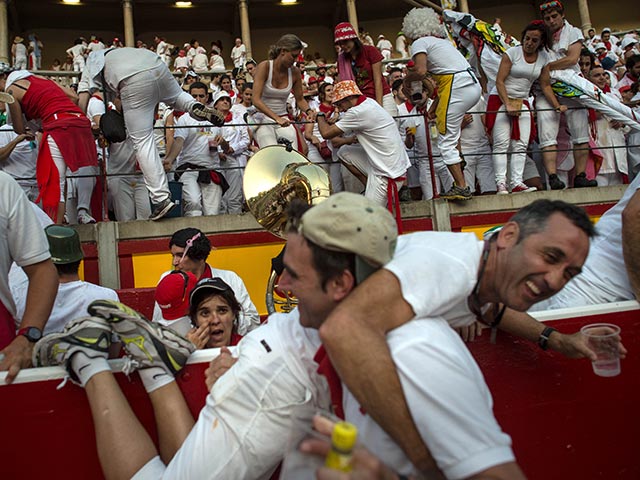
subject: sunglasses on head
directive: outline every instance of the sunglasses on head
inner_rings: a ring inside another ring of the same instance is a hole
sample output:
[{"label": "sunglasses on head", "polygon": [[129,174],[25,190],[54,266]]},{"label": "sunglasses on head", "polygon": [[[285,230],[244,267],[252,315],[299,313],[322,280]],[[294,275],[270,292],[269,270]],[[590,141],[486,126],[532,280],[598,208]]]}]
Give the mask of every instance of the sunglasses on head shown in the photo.
[{"label": "sunglasses on head", "polygon": [[179,262],[178,261],[178,266],[183,261],[189,250],[193,245],[194,242],[202,235],[200,231],[188,240],[186,241],[185,248]]},{"label": "sunglasses on head", "polygon": [[540,5],[540,11],[543,12],[549,9],[556,8],[561,10],[565,10],[561,2],[557,0],[552,0],[554,1],[544,3]]}]

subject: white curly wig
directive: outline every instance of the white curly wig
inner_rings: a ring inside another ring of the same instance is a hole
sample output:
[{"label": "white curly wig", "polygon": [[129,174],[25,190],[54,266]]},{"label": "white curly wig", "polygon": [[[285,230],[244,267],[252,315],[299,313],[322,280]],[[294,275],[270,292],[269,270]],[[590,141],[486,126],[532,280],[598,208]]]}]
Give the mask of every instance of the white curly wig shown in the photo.
[{"label": "white curly wig", "polygon": [[402,30],[407,37],[413,40],[426,36],[433,36],[441,38],[446,37],[446,33],[439,16],[432,8],[426,7],[422,8],[414,8],[406,14],[403,21]]}]

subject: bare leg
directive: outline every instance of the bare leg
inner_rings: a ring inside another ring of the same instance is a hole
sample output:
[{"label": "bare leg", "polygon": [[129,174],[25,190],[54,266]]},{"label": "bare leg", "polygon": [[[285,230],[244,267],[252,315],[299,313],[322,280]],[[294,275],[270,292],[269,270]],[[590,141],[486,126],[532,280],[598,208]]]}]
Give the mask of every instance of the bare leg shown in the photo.
[{"label": "bare leg", "polygon": [[190,411],[181,391],[174,381],[151,392],[149,395],[154,411],[159,438],[160,450],[160,456],[164,463],[168,464],[185,440],[195,423],[194,419]]},{"label": "bare leg", "polygon": [[583,143],[581,144],[575,144],[574,146],[575,150],[573,152],[575,164],[575,170],[576,174],[585,172],[587,163],[589,150],[588,149],[588,143]]},{"label": "bare leg", "polygon": [[107,479],[129,479],[157,454],[156,448],[148,434],[131,409],[112,373],[107,370],[94,375],[87,383],[85,389],[91,409],[95,428],[98,453],[103,472]]},{"label": "bare leg", "polygon": [[[557,151],[557,145],[553,145],[546,147],[542,148],[542,157],[544,166],[546,171],[548,175],[556,174],[557,170],[556,167]],[[577,158],[576,163],[577,165]]]},{"label": "bare leg", "polygon": [[364,185],[368,184],[367,183],[367,177],[358,169],[354,166],[350,164],[343,162],[342,162],[345,167]]},{"label": "bare leg", "polygon": [[455,181],[456,185],[462,188],[464,188],[467,186],[465,178],[462,170],[461,163],[456,163],[458,164],[447,165],[448,168]]}]

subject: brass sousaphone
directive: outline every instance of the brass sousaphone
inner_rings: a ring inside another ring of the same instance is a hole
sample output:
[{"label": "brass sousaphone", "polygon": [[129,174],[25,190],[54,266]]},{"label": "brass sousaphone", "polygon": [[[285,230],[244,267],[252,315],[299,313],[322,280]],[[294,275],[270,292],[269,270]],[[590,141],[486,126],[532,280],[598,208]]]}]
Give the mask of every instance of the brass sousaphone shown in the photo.
[{"label": "brass sousaphone", "polygon": [[[243,189],[248,207],[260,225],[278,237],[285,238],[286,232],[286,209],[293,199],[297,198],[310,205],[314,205],[328,198],[331,193],[331,186],[328,174],[321,166],[313,164],[301,154],[291,148],[279,145],[273,145],[261,149],[251,158],[246,167],[243,182]],[[294,308],[297,302],[292,296],[278,288],[277,282],[281,272],[276,268],[272,268],[266,292],[266,303],[269,314],[279,311],[287,312]]]}]

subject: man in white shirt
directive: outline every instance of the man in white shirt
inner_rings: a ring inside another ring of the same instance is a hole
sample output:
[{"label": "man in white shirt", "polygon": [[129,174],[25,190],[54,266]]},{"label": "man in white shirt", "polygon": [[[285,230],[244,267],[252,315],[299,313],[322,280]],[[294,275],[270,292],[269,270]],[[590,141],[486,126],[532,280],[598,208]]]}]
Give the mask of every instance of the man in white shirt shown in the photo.
[{"label": "man in white shirt", "polygon": [[[57,270],[60,284],[53,307],[43,331],[44,335],[62,331],[69,320],[87,314],[87,308],[94,300],[103,299],[118,301],[118,295],[114,290],[80,280],[78,272],[81,261],[84,257],[77,231],[72,228],[58,225],[50,225],[45,230],[46,235],[52,260]],[[12,285],[12,290],[17,311],[16,323],[19,323],[23,316],[26,308],[26,292],[25,288],[17,289]]]},{"label": "man in white shirt", "polygon": [[8,123],[0,127],[0,169],[14,178],[24,191],[30,201],[35,201],[38,195],[38,190],[37,183],[35,179],[35,173],[37,154],[38,150],[34,135],[29,133],[19,135],[14,132],[13,126]]},{"label": "man in white shirt", "polygon": [[378,38],[378,42],[376,46],[380,51],[383,57],[383,59],[388,60],[391,58],[392,49],[393,47],[392,43],[381,34]]},{"label": "man in white shirt", "polygon": [[[137,159],[143,174],[154,208],[149,219],[157,220],[165,216],[176,205],[172,202],[165,172],[155,143],[153,129],[156,104],[162,102],[181,111],[187,112],[194,118],[220,124],[224,121],[216,111],[195,100],[191,95],[182,90],[164,62],[153,52],[145,49],[122,48],[94,51],[88,57],[86,67],[78,87],[79,105],[86,113],[91,88],[103,89],[109,95],[114,94],[121,99],[124,119],[128,135],[131,139],[137,154]],[[149,89],[150,83],[157,86]]]},{"label": "man in white shirt", "polygon": [[[33,345],[39,338],[52,308],[58,286],[57,276],[43,230],[26,196],[18,184],[6,173],[0,172],[0,259],[0,371],[8,371],[6,382],[11,383],[22,368],[30,367]],[[9,285],[8,275],[13,262],[22,267],[29,279],[26,307],[19,328],[16,333],[15,319],[16,311]]]},{"label": "man in white shirt", "polygon": [[[166,169],[170,170],[173,163],[177,157],[177,162],[175,178],[183,183],[183,196],[184,216],[216,215],[220,213],[223,179],[219,178],[220,160],[217,148],[220,128],[213,126],[210,122],[193,119],[190,115],[182,115],[175,124],[174,141],[163,161]],[[207,103],[208,95],[207,86],[201,82],[194,82],[189,87],[189,92],[197,102]]]},{"label": "man in white shirt", "polygon": [[154,37],[154,42],[156,45],[156,53],[165,63],[168,67],[170,66],[171,58],[170,46],[165,40],[164,38],[157,36]]},{"label": "man in white shirt", "polygon": [[[577,28],[573,26],[565,19],[564,8],[560,1],[555,0],[539,6],[544,23],[553,35],[553,42],[548,54],[550,61],[547,66],[551,72],[551,77],[554,78],[554,71],[569,70],[579,74],[580,70],[578,63],[584,39],[582,32]],[[556,171],[557,147],[558,143],[557,139],[560,119],[560,113],[546,100],[542,94],[536,93],[536,100],[540,145],[542,152],[544,165],[549,177],[549,183],[552,189],[561,189],[565,187],[564,183],[558,177]],[[559,101],[570,108],[565,114],[574,149],[575,171],[574,188],[589,187],[597,186],[597,182],[586,178],[586,167],[589,149],[588,148],[589,134],[587,112],[576,100],[559,97]]]},{"label": "man in white shirt", "polygon": [[[327,393],[335,375],[319,342],[317,331],[329,314],[350,295],[355,286],[391,259],[398,234],[393,216],[382,207],[357,194],[342,192],[307,210],[306,205],[292,205],[287,249],[284,258],[283,285],[299,299],[298,308],[289,315],[275,314],[267,325],[249,334],[239,345],[239,359],[223,377],[219,377],[229,365],[211,365],[207,380],[211,392],[195,426],[173,378],[188,356],[189,348],[169,331],[153,329],[134,312],[110,302],[97,302],[89,308],[95,317],[74,323],[65,334],[49,337],[39,344],[36,357],[42,365],[67,363],[73,379],[84,385],[89,402],[96,412],[108,405],[110,414],[95,417],[100,457],[105,475],[132,478],[201,478],[222,476],[235,479],[269,478],[285,451],[294,416],[306,421],[319,408],[327,408],[330,403],[342,411],[342,399]],[[491,399],[478,368],[464,344],[442,318],[435,318],[398,328],[389,344],[402,372],[410,371],[423,377],[428,385],[407,385],[420,409],[428,404],[431,413],[438,409],[436,417],[414,410],[427,443],[436,438],[434,446],[440,467],[453,478],[469,478],[475,474],[513,480],[524,478],[511,451],[509,437],[501,431],[491,411]],[[121,395],[104,357],[106,342],[100,347],[81,338],[105,340],[112,329],[120,336],[137,366],[160,423],[162,458]],[[395,445],[385,445],[385,436],[357,412],[350,416],[351,409],[357,407],[345,399],[347,418],[368,434],[360,437],[386,464],[403,475],[417,473]],[[154,339],[143,346],[127,340],[136,334]],[[434,377],[450,374],[446,383]],[[128,425],[127,433],[113,425]],[[62,353],[67,345],[73,345],[67,353]],[[147,352],[153,360],[144,360]]]},{"label": "man in white shirt", "polygon": [[410,161],[394,120],[375,100],[365,97],[353,81],[344,81],[334,85],[333,96],[333,103],[343,114],[336,123],[330,123],[322,111],[316,114],[320,133],[326,140],[353,132],[358,137],[358,144],[343,146],[337,154],[344,165],[366,185],[364,196],[383,206],[388,203],[388,188],[400,190],[405,180],[406,172],[410,165]]},{"label": "man in white shirt", "polygon": [[242,42],[242,38],[235,38],[235,44],[231,51],[230,56],[235,70],[239,71],[243,69],[245,65],[246,59],[246,46]]}]

